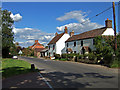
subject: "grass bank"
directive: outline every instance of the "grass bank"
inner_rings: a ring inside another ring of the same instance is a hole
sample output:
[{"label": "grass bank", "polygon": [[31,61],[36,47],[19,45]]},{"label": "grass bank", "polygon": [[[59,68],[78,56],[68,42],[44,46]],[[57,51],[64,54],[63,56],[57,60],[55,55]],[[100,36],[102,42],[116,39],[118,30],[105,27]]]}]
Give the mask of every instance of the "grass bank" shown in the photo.
[{"label": "grass bank", "polygon": [[[23,74],[31,72],[33,72],[31,69],[31,64],[25,61],[16,59],[2,59],[2,78],[6,78],[11,76],[20,75],[18,74]],[[35,72],[37,70],[36,68]]]}]

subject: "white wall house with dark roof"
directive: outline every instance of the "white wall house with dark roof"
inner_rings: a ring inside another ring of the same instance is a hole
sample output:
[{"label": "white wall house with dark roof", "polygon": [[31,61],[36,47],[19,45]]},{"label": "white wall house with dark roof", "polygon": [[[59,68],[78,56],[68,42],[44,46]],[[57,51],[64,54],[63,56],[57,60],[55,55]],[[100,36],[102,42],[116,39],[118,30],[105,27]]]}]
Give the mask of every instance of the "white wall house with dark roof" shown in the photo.
[{"label": "white wall house with dark roof", "polygon": [[70,36],[68,33],[67,27],[65,27],[64,32],[65,33],[58,34],[56,33],[54,38],[48,43],[48,48],[49,48],[48,52],[49,56],[54,56],[54,54],[60,54],[61,56],[62,52],[62,49],[65,48],[65,42]]},{"label": "white wall house with dark roof", "polygon": [[105,25],[107,26],[100,28],[89,31],[76,35],[75,36],[73,31],[72,35],[69,36],[71,36],[67,41],[66,39],[65,46],[65,47],[62,51],[62,53],[77,53],[81,54],[91,52],[89,51],[95,50],[94,43],[95,43],[94,40],[95,37],[103,35],[107,36],[110,35],[114,36],[114,31],[112,27],[112,20],[108,20],[108,18],[105,22]]}]

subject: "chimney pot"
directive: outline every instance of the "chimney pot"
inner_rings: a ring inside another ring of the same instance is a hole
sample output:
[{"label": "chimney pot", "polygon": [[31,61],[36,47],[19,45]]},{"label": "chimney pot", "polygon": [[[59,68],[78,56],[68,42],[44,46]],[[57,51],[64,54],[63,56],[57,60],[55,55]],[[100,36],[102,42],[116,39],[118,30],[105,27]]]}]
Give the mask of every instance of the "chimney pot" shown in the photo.
[{"label": "chimney pot", "polygon": [[37,41],[39,40],[35,40],[35,43],[39,42]]},{"label": "chimney pot", "polygon": [[109,20],[107,17],[107,20],[105,22],[106,27],[108,28],[112,28],[112,20]]},{"label": "chimney pot", "polygon": [[59,34],[56,32],[55,35],[56,36]]},{"label": "chimney pot", "polygon": [[67,35],[68,31],[67,26],[65,26],[64,33],[66,33]]},{"label": "chimney pot", "polygon": [[73,29],[71,33],[70,31],[70,36],[71,38],[74,34],[74,31]]}]

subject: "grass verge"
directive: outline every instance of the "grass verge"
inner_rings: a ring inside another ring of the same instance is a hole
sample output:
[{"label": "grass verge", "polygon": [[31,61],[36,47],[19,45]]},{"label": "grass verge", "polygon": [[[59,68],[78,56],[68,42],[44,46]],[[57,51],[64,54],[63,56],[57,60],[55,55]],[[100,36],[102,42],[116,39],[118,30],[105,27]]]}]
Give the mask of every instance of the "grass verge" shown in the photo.
[{"label": "grass verge", "polygon": [[6,78],[11,76],[20,75],[18,74],[23,74],[31,72],[34,72],[38,70],[36,68],[35,71],[31,70],[31,64],[25,61],[16,59],[2,59],[2,78]]}]

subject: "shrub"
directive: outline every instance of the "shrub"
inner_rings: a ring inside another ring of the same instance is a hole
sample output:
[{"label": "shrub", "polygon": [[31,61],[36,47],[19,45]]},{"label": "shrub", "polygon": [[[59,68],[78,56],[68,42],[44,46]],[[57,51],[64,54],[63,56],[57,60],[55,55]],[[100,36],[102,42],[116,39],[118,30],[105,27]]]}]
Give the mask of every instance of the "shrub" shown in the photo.
[{"label": "shrub", "polygon": [[112,54],[109,53],[104,56],[104,61],[103,59],[104,64],[110,65],[109,64],[111,63],[112,59]]},{"label": "shrub", "polygon": [[110,66],[112,68],[116,68],[120,67],[120,61],[116,58],[117,59],[113,60]]},{"label": "shrub", "polygon": [[78,59],[82,59],[82,56],[84,55],[78,55]]},{"label": "shrub", "polygon": [[67,54],[63,54],[62,53],[61,58],[67,58]]},{"label": "shrub", "polygon": [[88,54],[89,60],[95,60],[96,56],[93,52]]},{"label": "shrub", "polygon": [[55,59],[60,59],[60,57],[61,59],[60,54],[56,54],[54,55]]}]

